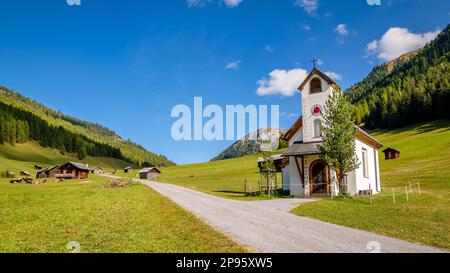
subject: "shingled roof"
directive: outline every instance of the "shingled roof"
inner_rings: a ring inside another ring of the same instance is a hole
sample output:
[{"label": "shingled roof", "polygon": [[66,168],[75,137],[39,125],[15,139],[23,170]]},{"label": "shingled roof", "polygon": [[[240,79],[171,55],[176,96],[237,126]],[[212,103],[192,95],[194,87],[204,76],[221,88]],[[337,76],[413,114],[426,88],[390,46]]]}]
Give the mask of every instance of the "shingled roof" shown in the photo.
[{"label": "shingled roof", "polygon": [[85,164],[76,162],[68,162],[65,164],[61,165],[61,167],[65,166],[69,164],[73,165],[76,169],[88,171],[90,171],[90,170]]}]

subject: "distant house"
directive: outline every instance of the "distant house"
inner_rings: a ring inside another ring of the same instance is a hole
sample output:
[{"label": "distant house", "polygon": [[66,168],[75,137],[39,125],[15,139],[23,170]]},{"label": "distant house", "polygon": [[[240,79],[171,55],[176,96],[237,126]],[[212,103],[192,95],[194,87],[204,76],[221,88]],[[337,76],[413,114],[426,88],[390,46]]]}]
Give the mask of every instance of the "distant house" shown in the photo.
[{"label": "distant house", "polygon": [[125,168],[124,169],[124,173],[132,173],[134,171],[134,167],[130,166]]},{"label": "distant house", "polygon": [[59,166],[53,166],[37,171],[36,179],[37,178],[45,178],[56,177],[54,176],[60,173],[60,171]]},{"label": "distant house", "polygon": [[94,174],[105,174],[105,172],[102,168],[97,166],[97,167],[94,168],[90,171]]},{"label": "distant house", "polygon": [[396,150],[392,148],[388,148],[383,151],[383,152],[385,155],[385,160],[391,160],[400,159],[400,151]]},{"label": "distant house", "polygon": [[67,162],[59,167],[60,171],[60,174],[64,176],[64,178],[68,178],[70,176],[74,179],[83,179],[88,178],[90,170],[87,165],[83,164],[84,163],[71,162]]},{"label": "distant house", "polygon": [[161,171],[158,169],[154,167],[150,167],[152,168],[145,168],[141,170],[139,174],[140,174],[140,179],[156,179],[160,177]]},{"label": "distant house", "polygon": [[31,174],[27,171],[22,171],[21,170],[20,175],[23,176],[29,177]]}]

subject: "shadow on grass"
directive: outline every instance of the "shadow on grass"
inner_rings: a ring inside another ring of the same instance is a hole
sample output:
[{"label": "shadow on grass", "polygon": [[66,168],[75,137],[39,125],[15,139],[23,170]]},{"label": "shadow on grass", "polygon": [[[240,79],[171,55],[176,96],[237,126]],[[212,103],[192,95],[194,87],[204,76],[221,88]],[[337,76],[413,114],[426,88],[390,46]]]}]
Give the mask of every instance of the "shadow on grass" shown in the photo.
[{"label": "shadow on grass", "polygon": [[389,135],[394,135],[403,133],[411,131],[415,132],[411,135],[418,135],[423,134],[434,131],[440,130],[439,133],[445,132],[450,130],[450,120],[440,119],[442,120],[439,120],[428,122],[421,123],[400,128],[396,129],[385,129],[374,131],[378,134],[381,133]]},{"label": "shadow on grass", "polygon": [[270,195],[266,192],[248,192],[246,193],[242,191],[233,191],[227,190],[217,191],[213,191],[213,193],[219,193],[226,194],[225,197],[235,199],[241,199],[246,200],[251,199],[260,200],[281,199],[288,199],[293,198],[289,193],[289,192],[279,189],[274,191],[274,193]]}]

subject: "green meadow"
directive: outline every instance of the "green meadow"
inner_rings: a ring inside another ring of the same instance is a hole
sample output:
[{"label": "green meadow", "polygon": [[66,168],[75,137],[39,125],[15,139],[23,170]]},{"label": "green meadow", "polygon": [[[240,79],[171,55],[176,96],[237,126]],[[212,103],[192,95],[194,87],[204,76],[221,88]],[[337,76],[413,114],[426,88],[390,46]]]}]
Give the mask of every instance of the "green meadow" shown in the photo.
[{"label": "green meadow", "polygon": [[[177,252],[245,252],[246,250],[172,202],[145,186],[137,184],[121,188],[109,188],[104,186],[111,180],[100,176],[91,175],[89,179],[69,181],[58,183],[53,179],[49,179],[48,183],[38,185],[10,184],[8,179],[0,179],[0,252],[13,253],[21,252],[32,253],[62,253],[71,251],[68,247],[68,242],[79,242],[82,252],[96,253],[101,252],[113,253],[122,252],[130,253]],[[37,163],[44,165],[58,164],[68,160],[75,160],[71,156],[63,155],[56,151],[41,147],[34,143],[14,146],[4,145],[0,146],[0,171],[8,169],[17,173],[21,170],[33,171],[33,166]],[[108,158],[87,158],[88,163],[112,169],[124,167],[127,163]]]}]

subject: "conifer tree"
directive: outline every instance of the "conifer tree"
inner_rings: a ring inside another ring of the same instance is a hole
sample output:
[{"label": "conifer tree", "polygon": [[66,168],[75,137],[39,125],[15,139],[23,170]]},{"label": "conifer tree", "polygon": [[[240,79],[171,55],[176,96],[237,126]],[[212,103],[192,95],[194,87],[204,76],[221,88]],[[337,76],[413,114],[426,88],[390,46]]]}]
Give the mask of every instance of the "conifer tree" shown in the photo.
[{"label": "conifer tree", "polygon": [[341,94],[340,90],[336,90],[325,105],[322,128],[323,140],[323,145],[319,146],[322,159],[328,163],[337,173],[338,184],[341,189],[341,193],[347,191],[343,186],[343,180],[346,174],[358,168],[359,164],[356,155],[355,139],[356,139],[357,130],[354,124],[354,119],[352,113],[352,108],[345,96]]}]

